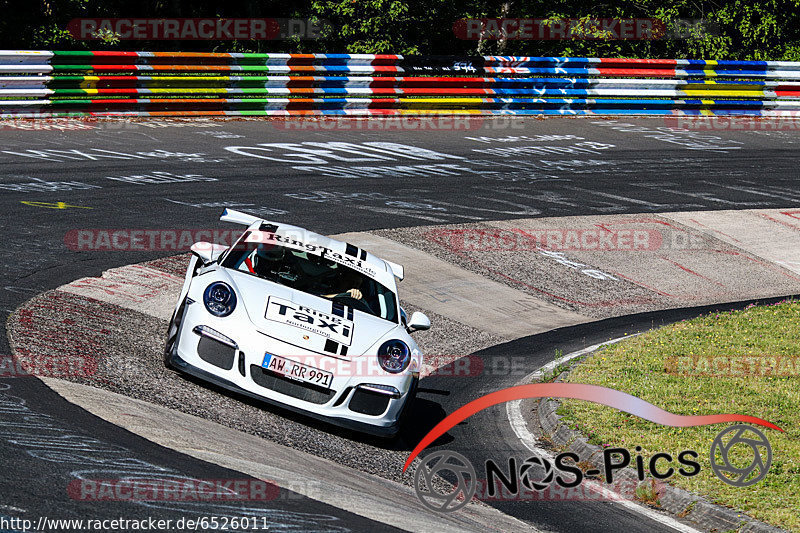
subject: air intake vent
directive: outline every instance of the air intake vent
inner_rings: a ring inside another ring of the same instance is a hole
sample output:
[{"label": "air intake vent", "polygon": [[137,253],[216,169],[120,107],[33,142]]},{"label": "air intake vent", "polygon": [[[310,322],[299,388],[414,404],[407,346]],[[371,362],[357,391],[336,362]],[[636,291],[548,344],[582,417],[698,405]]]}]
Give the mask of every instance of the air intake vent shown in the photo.
[{"label": "air intake vent", "polygon": [[197,350],[199,356],[203,361],[223,369],[229,370],[233,367],[235,355],[235,349],[227,345],[205,336],[201,336],[199,341]]},{"label": "air intake vent", "polygon": [[375,416],[383,414],[389,405],[390,397],[384,394],[358,388],[354,393],[350,401],[348,406],[351,411],[367,415]]}]

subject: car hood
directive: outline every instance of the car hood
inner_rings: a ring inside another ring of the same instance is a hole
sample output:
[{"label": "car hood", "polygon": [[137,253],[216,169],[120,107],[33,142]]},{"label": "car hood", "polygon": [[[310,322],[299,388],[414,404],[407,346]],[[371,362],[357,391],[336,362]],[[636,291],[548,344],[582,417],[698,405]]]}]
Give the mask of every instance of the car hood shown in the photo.
[{"label": "car hood", "polygon": [[351,357],[365,354],[379,339],[398,327],[398,325],[363,312],[335,304],[329,300],[243,273],[226,269],[220,269],[220,274],[228,278],[252,323],[259,332],[296,347],[297,351],[286,355],[304,354],[308,351],[342,357]]}]

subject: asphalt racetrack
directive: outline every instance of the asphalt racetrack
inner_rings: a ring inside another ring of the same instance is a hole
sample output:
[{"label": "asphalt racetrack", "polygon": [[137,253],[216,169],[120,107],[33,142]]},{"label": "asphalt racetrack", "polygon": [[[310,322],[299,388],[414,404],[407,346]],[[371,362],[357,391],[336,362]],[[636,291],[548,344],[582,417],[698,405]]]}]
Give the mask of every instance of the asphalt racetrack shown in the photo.
[{"label": "asphalt racetrack", "polygon": [[[790,131],[728,130],[724,131],[676,130],[663,119],[515,119],[501,119],[448,130],[395,129],[351,124],[295,126],[281,121],[173,121],[91,122],[78,129],[22,129],[9,126],[0,130],[0,209],[3,213],[0,302],[5,318],[28,299],[81,277],[98,276],[107,269],[173,255],[175,250],[76,251],[68,235],[78,229],[220,229],[219,212],[226,206],[327,234],[441,225],[456,225],[530,218],[783,208],[798,206],[800,191],[796,185],[798,134]],[[65,489],[82,469],[99,478],[107,465],[137,464],[143,473],[157,467],[185,475],[220,479],[246,476],[158,446],[73,406],[36,379],[0,379],[0,458],[5,469],[0,481],[0,516],[103,518],[150,516],[177,518],[187,515],[185,506],[81,501],[71,497]],[[698,313],[695,309],[608,319],[486,347],[483,353],[527,357],[531,371],[551,360],[556,349],[566,352]],[[536,503],[500,503],[497,508],[542,530],[673,531],[672,527],[609,503],[563,502]],[[242,513],[269,517],[273,529],[291,531],[374,531],[394,528],[296,494]],[[448,449],[461,450],[478,460],[495,450],[494,441],[506,452],[521,453],[502,417],[488,410],[449,433]],[[513,384],[506,378],[459,382],[436,377],[422,381],[425,427],[480,394]],[[391,450],[399,456],[408,452],[423,433],[410,432]],[[213,505],[196,504],[193,516],[214,515]],[[11,353],[5,334],[0,337],[0,354]]]}]

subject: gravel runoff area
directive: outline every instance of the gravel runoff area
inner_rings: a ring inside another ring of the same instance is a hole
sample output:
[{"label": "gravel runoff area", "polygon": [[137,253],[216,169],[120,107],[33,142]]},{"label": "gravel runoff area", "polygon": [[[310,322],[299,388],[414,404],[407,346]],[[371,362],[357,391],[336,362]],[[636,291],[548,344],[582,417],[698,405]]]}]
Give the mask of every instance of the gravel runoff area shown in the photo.
[{"label": "gravel runoff area", "polygon": [[[509,220],[378,230],[374,234],[399,242],[566,309],[598,319],[650,311],[796,293],[800,284],[797,275],[718,239],[708,233],[699,233],[663,215],[611,215]],[[615,229],[646,230],[664,241],[650,249],[630,250],[571,249],[564,251],[539,247],[519,236],[539,230],[573,231],[604,230],[610,226]],[[509,248],[490,238],[494,235],[517,235],[510,242],[519,244]],[[674,244],[677,237],[692,244],[683,248]]]},{"label": "gravel runoff area", "polygon": [[[8,329],[15,355],[26,369],[34,374],[49,375],[97,387],[210,420],[341,464],[371,474],[410,485],[413,479],[410,473],[402,474],[402,467],[411,448],[438,420],[427,420],[421,425],[417,417],[428,418],[425,401],[418,400],[409,417],[415,427],[402,430],[399,438],[391,441],[377,439],[332,426],[317,429],[322,424],[281,409],[240,397],[165,369],[162,362],[162,351],[168,322],[111,304],[56,290],[41,294],[25,303],[9,318]],[[415,333],[415,338],[426,355],[464,355],[508,340],[479,331],[425,309],[434,326],[428,331]],[[145,265],[182,276],[188,256],[184,255],[149,262]],[[409,313],[418,309],[408,306]]]},{"label": "gravel runoff area", "polygon": [[[423,251],[441,259],[559,306],[595,318],[604,318],[615,315],[613,308],[601,306],[596,307],[580,305],[559,297],[552,297],[541,290],[560,296],[564,288],[570,288],[564,296],[578,296],[575,291],[580,286],[580,295],[588,294],[590,299],[599,301],[622,300],[633,302],[626,313],[648,310],[658,306],[666,306],[666,299],[646,289],[624,280],[612,283],[583,275],[575,269],[561,268],[551,259],[532,250],[488,250],[484,251],[456,250],[436,240],[436,230],[498,230],[489,223],[470,223],[434,227],[379,230],[374,233]],[[536,291],[533,286],[543,289]]]}]

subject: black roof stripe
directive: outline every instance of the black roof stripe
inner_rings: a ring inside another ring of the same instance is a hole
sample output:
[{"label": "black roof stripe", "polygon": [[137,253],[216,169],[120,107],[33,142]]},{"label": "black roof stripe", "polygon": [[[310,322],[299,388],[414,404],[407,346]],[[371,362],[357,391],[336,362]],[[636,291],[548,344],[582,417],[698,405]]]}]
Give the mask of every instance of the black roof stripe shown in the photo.
[{"label": "black roof stripe", "polygon": [[278,226],[271,224],[261,223],[259,229],[260,231],[269,233],[273,233],[277,232],[278,228]]}]

